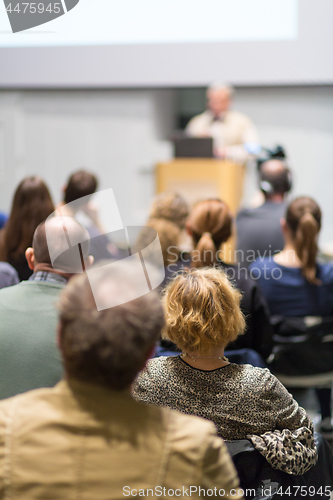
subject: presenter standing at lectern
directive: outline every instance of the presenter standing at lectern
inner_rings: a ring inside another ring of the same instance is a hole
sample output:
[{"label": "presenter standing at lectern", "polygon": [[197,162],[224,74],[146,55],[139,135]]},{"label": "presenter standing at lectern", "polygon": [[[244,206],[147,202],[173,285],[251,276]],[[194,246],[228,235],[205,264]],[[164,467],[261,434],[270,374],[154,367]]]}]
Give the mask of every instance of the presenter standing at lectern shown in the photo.
[{"label": "presenter standing at lectern", "polygon": [[233,92],[233,87],[219,83],[213,83],[207,90],[207,110],[203,113],[191,119],[186,128],[187,134],[194,137],[212,137],[214,140],[214,152],[216,157],[224,159],[229,159],[241,164],[245,163],[250,155],[244,147],[244,143],[259,144],[259,138],[256,128],[250,119],[242,113],[230,109]]}]

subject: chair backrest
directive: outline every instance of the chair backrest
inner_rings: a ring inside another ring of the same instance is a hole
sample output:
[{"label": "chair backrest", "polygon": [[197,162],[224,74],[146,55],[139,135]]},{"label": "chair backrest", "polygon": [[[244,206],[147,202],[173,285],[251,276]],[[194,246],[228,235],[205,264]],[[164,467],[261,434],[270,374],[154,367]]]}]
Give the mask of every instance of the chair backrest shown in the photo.
[{"label": "chair backrest", "polygon": [[[238,440],[226,442],[229,452],[232,457],[238,473],[240,480],[241,487],[246,491],[246,499],[250,498],[254,500],[262,500],[270,498],[279,499],[302,498],[311,498],[315,500],[322,500],[322,496],[327,490],[333,486],[333,455],[329,445],[320,434],[314,433],[315,442],[318,453],[318,463],[302,476],[294,476],[272,468],[265,459],[253,446],[249,440]],[[304,496],[304,491],[309,492],[309,496]],[[281,495],[281,492],[286,492],[286,494]],[[298,496],[294,493],[299,492]]]},{"label": "chair backrest", "polygon": [[272,324],[274,333],[273,338],[273,347],[272,352],[267,361],[269,368],[273,371],[288,376],[311,376],[325,374],[333,372],[333,317],[312,317],[294,318],[272,317]]}]

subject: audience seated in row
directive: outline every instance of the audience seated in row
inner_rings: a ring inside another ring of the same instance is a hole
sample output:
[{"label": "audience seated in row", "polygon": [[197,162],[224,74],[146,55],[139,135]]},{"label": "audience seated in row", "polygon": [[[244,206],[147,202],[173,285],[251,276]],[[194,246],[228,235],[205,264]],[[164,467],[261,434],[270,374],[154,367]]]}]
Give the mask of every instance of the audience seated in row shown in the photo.
[{"label": "audience seated in row", "polygon": [[[10,397],[22,392],[41,387],[51,387],[62,378],[62,367],[55,339],[56,325],[56,317],[55,302],[71,275],[66,267],[71,250],[60,256],[53,265],[51,261],[48,246],[51,240],[54,251],[61,244],[65,224],[67,229],[81,240],[86,240],[81,246],[87,269],[92,263],[92,258],[88,257],[89,243],[89,236],[86,230],[78,223],[73,218],[51,218],[47,222],[48,241],[44,222],[39,225],[34,234],[32,248],[28,248],[25,253],[29,268],[33,274],[28,280],[7,288],[0,290],[0,399]],[[73,246],[72,253],[77,250]]]},{"label": "audience seated in row", "polygon": [[[153,291],[133,301],[133,283],[143,270],[127,263],[105,268],[101,267],[93,297],[88,277],[86,273],[72,278],[60,295],[58,339],[66,377],[53,388],[46,388],[28,392],[0,402],[0,498],[11,497],[17,500],[35,500],[39,498],[57,500],[83,497],[96,500],[111,500],[131,496],[158,496],[159,490],[164,498],[173,495],[167,491],[172,488],[175,496],[188,496],[191,487],[191,497],[199,499],[207,493],[211,496],[216,488],[221,498],[243,499],[236,472],[224,442],[217,436],[215,427],[212,422],[165,409],[139,403],[132,398],[129,389],[135,377],[149,356],[164,324],[164,314],[158,295]],[[116,307],[98,311],[95,304],[101,301],[106,295],[117,299],[120,294],[130,300]]]},{"label": "audience seated in row", "polygon": [[[238,349],[249,348],[256,351],[265,358],[271,353],[271,329],[268,310],[265,300],[257,283],[249,277],[247,271],[239,265],[226,264],[219,256],[220,246],[230,238],[232,231],[233,217],[226,203],[217,199],[209,199],[197,204],[192,210],[186,223],[186,229],[191,238],[193,249],[191,254],[179,252],[176,246],[172,246],[171,264],[167,264],[166,273],[167,282],[174,277],[175,273],[181,268],[197,268],[211,266],[216,266],[223,270],[242,292],[241,307],[246,319],[246,334],[231,344],[230,349]],[[166,231],[161,223],[159,228],[156,227],[158,234],[162,234],[162,242],[164,239],[163,235]],[[173,244],[177,246],[177,238],[173,238]]]},{"label": "audience seated in row", "polygon": [[282,250],[284,244],[280,226],[280,220],[284,215],[286,207],[286,197],[291,189],[291,172],[282,160],[272,159],[261,164],[259,172],[259,186],[265,197],[265,201],[261,206],[254,208],[247,208],[240,211],[237,216],[236,221],[237,243],[237,261],[246,267],[260,257],[267,257],[272,256]]},{"label": "audience seated in row", "polygon": [[212,269],[193,269],[176,277],[167,287],[164,299],[166,318],[165,335],[182,350],[181,356],[162,357],[149,360],[144,371],[140,373],[133,387],[133,395],[139,401],[180,411],[187,414],[200,416],[213,421],[216,425],[220,436],[228,440],[248,438],[273,467],[291,474],[303,474],[317,462],[317,456],[313,438],[313,424],[305,412],[269,370],[246,365],[231,364],[224,355],[226,346],[244,332],[245,320],[240,308],[240,292],[232,286],[222,270]]},{"label": "audience seated in row", "polygon": [[[308,197],[298,197],[288,205],[285,217],[281,223],[284,240],[284,250],[273,257],[258,260],[250,266],[252,275],[256,278],[267,300],[271,314],[286,317],[324,316],[333,316],[333,264],[321,264],[317,262],[317,242],[320,229],[322,216],[320,208],[314,200]],[[322,419],[321,432],[328,437],[333,437],[331,398],[331,388],[320,388],[316,390],[319,400]],[[313,356],[317,355],[314,351]]]},{"label": "audience seated in row", "polygon": [[[41,387],[51,387],[61,379],[63,369],[55,343],[56,317],[55,303],[61,292],[59,339],[66,379],[54,388],[31,392],[0,403],[0,492],[11,483],[1,465],[4,454],[16,463],[14,482],[10,485],[17,499],[33,500],[38,495],[54,500],[71,496],[75,488],[84,488],[92,498],[110,498],[109,487],[117,499],[121,494],[121,480],[130,479],[134,489],[138,486],[134,469],[141,471],[140,482],[150,488],[159,473],[165,474],[167,484],[184,486],[184,479],[197,471],[196,486],[225,488],[226,494],[239,485],[223,441],[216,437],[212,425],[191,417],[137,404],[129,396],[130,385],[151,354],[164,322],[157,296],[153,293],[109,310],[97,311],[87,275],[73,278],[62,255],[55,263],[51,260],[45,222],[41,222],[35,231],[32,246],[25,253],[31,276],[28,281],[0,290],[0,379],[0,399]],[[302,474],[316,462],[312,423],[286,390],[268,370],[230,363],[224,356],[225,346],[254,348],[266,358],[270,352],[272,333],[267,305],[258,281],[252,280],[240,264],[230,266],[220,259],[219,249],[232,233],[232,216],[226,204],[220,200],[206,200],[196,205],[190,213],[186,202],[178,195],[169,193],[158,196],[154,202],[147,228],[156,230],[160,238],[167,275],[164,299],[167,319],[166,332],[169,343],[183,352],[181,356],[151,360],[134,385],[133,393],[137,399],[208,419],[216,424],[219,436],[229,439],[249,438],[255,447],[273,467],[291,474]],[[326,315],[318,305],[333,305],[330,275],[332,268],[315,265],[316,241],[321,222],[316,212],[305,203],[305,219],[298,208],[297,216],[282,225],[287,247],[274,258],[271,273],[278,266],[289,279],[288,270],[297,271],[297,278],[284,284],[295,301],[287,300],[290,308],[298,302],[308,311]],[[86,270],[92,265],[88,241],[99,243],[95,254],[99,260],[100,242],[110,259],[110,246],[90,198],[97,188],[97,181],[93,174],[80,170],[70,177],[58,215],[46,222],[55,246],[65,225],[75,231],[82,246]],[[136,269],[125,268],[121,262],[119,267],[101,269],[99,276],[99,295],[131,294]],[[28,178],[21,183],[14,198],[13,209],[7,225],[0,234],[3,249],[24,200],[28,200],[25,215],[34,213],[33,197],[16,195],[21,190],[45,192],[40,178]],[[321,389],[322,431],[329,430],[331,415],[328,411],[331,393]],[[94,448],[97,453],[86,455],[91,476],[71,451],[75,445],[81,451]],[[271,310],[279,303],[279,290],[271,290],[266,282],[262,285]],[[181,252],[181,238],[185,227],[194,245],[191,254]],[[26,228],[30,230],[36,219],[32,216],[33,224],[17,223],[22,232],[18,247],[21,251],[25,241],[29,247]],[[16,272],[8,263],[0,265],[0,288],[2,268],[14,285]],[[162,471],[156,466],[166,445],[170,462]],[[86,229],[73,219],[80,210],[91,220]],[[291,247],[299,260],[293,266],[286,256]],[[36,449],[35,459],[25,471],[27,456]],[[10,433],[14,447],[8,448],[2,437]],[[74,469],[81,474],[80,487],[75,476],[67,472]],[[84,203],[70,204],[86,196]],[[298,285],[306,295],[306,300],[297,290]],[[318,302],[308,310],[312,298]],[[123,465],[131,463],[127,475]],[[298,236],[303,228],[303,240]],[[32,447],[26,448],[27,438]],[[58,461],[62,466],[55,471]],[[12,426],[13,417],[18,426]],[[16,196],[19,200],[14,210]]]}]

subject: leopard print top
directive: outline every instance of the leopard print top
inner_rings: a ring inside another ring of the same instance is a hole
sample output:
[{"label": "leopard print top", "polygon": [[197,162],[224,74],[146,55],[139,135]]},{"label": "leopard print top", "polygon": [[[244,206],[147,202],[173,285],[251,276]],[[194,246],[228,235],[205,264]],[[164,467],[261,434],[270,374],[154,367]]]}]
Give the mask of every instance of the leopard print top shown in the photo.
[{"label": "leopard print top", "polygon": [[[317,459],[313,436],[313,426],[304,409],[300,407],[287,390],[269,370],[247,365],[230,364],[221,368],[211,371],[196,369],[189,365],[179,356],[173,357],[162,357],[149,360],[146,369],[138,375],[132,389],[134,398],[140,401],[172,409],[211,420],[216,424],[219,436],[226,440],[249,439],[265,457],[271,456],[271,465],[276,466],[272,441],[276,443],[276,450],[286,447],[299,450],[291,438],[287,444],[285,430],[293,431],[305,429],[298,435],[297,442],[303,439],[303,458],[305,462],[302,473],[313,465]],[[292,470],[281,469],[293,474],[300,474],[291,466]],[[257,436],[266,436],[264,441]],[[304,441],[304,431],[308,439]],[[270,450],[265,449],[264,442]],[[292,436],[296,433],[288,433]]]}]

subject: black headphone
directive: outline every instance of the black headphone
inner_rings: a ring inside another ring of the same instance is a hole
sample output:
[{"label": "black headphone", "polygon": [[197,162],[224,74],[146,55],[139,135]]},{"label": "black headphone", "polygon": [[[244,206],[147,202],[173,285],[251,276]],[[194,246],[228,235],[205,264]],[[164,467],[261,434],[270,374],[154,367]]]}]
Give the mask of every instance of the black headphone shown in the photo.
[{"label": "black headphone", "polygon": [[[292,189],[292,174],[289,168],[285,166],[285,175],[281,179],[279,182],[279,188],[278,192],[289,193]],[[259,186],[260,188],[264,193],[269,195],[274,194],[277,192],[276,187],[270,182],[266,179],[264,179],[263,180],[261,171],[259,171]]]},{"label": "black headphone", "polygon": [[284,174],[281,178],[278,183],[278,192],[287,193],[291,191],[292,187],[292,174],[290,170],[286,164],[286,155],[283,146],[277,146],[272,150],[265,148],[262,149],[263,153],[257,160],[257,165],[259,177],[259,186],[262,191],[266,194],[275,194],[277,191],[276,186],[263,176],[261,166],[268,161],[272,159],[277,159],[281,161],[285,166],[285,170]]}]

